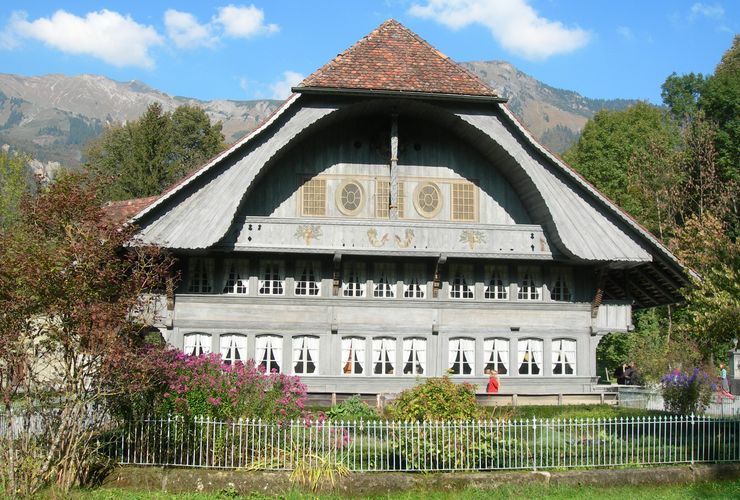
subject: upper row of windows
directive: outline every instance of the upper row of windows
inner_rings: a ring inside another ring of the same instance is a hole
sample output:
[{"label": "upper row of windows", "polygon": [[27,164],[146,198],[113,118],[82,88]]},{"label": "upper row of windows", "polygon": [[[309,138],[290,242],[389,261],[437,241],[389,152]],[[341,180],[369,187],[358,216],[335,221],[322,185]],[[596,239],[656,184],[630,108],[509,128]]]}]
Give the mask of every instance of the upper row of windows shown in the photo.
[{"label": "upper row of windows", "polygon": [[[364,261],[350,261],[344,263],[340,281],[341,295],[345,297],[363,297],[421,299],[427,298],[430,278],[427,274],[427,267],[422,263],[404,264],[402,271],[393,263],[375,263],[369,276]],[[483,299],[508,300],[513,297],[519,300],[537,301],[543,299],[543,283],[541,269],[537,266],[520,266],[516,268],[517,279],[510,279],[510,269],[504,265],[485,265],[482,291]],[[449,265],[447,296],[452,299],[476,299],[476,282],[480,277],[472,264],[453,264]],[[286,294],[286,281],[285,262],[281,260],[260,260],[256,295],[279,296]],[[319,261],[305,260],[296,262],[293,284],[293,293],[297,296],[315,297],[322,295],[322,278]],[[224,262],[221,292],[225,294],[250,295],[250,267],[248,261],[232,259]],[[215,293],[217,289],[213,258],[195,258],[190,260],[187,289],[188,293]],[[551,268],[548,287],[550,300],[571,302],[573,286],[572,271],[566,268]]]}]

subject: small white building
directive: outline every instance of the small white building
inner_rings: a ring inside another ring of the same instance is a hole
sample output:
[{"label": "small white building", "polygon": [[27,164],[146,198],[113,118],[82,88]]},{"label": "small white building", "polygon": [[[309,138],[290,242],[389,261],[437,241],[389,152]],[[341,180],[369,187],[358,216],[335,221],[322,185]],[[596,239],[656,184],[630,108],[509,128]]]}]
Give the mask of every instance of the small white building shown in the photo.
[{"label": "small white building", "polygon": [[135,215],[142,243],[165,246],[180,258],[183,279],[173,298],[164,338],[189,353],[220,352],[229,362],[251,358],[271,370],[300,375],[312,392],[391,393],[415,384],[418,378],[450,374],[456,380],[485,383],[484,369],[495,368],[500,374],[503,392],[532,393],[592,392],[596,380],[595,349],[604,333],[631,330],[631,310],[680,301],[679,289],[688,283],[685,270],[661,243],[554,155],[536,142],[507,108],[495,90],[391,19],[307,78],[277,112],[260,127]]}]

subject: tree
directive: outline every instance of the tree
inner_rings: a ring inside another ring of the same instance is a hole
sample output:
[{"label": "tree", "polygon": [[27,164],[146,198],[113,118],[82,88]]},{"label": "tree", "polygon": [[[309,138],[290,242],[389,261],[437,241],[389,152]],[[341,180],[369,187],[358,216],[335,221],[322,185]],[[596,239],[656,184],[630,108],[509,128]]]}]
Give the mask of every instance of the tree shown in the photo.
[{"label": "tree", "polygon": [[58,180],[35,198],[26,198],[21,205],[18,219],[7,229],[0,229],[0,387],[5,413],[13,412],[26,425],[41,418],[43,432],[25,433],[25,439],[12,440],[0,447],[0,481],[12,495],[19,490],[29,495],[53,479],[64,488],[88,482],[96,471],[97,442],[109,399],[125,393],[138,370],[137,346],[146,330],[141,313],[150,305],[151,292],[164,289],[171,263],[157,248],[125,247],[136,229],[121,226],[105,217],[94,185],[77,176],[68,176]]},{"label": "tree", "polygon": [[123,125],[115,125],[106,129],[101,136],[89,143],[86,150],[88,168],[94,175],[107,181],[103,194],[106,199],[119,200],[156,195],[187,174],[192,168],[221,151],[224,146],[220,122],[212,125],[203,109],[185,106],[178,107],[173,113],[165,113],[159,103],[152,103],[140,119]]},{"label": "tree", "polygon": [[674,118],[680,122],[695,116],[698,110],[698,101],[706,82],[705,79],[701,73],[697,74],[691,73],[679,76],[674,71],[665,81],[661,87],[661,97],[664,103],[669,109]]},{"label": "tree", "polygon": [[11,224],[18,215],[18,209],[22,197],[30,191],[30,185],[27,176],[26,167],[27,159],[24,155],[12,154],[4,148],[0,150],[0,227],[7,226]]}]

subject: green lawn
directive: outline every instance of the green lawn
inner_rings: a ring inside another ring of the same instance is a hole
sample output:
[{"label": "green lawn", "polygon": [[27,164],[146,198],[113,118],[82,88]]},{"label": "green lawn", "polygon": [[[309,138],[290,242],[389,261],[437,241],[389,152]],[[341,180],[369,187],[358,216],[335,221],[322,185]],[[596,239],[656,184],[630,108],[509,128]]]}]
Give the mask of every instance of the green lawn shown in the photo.
[{"label": "green lawn", "polygon": [[[419,500],[488,499],[492,498],[501,499],[543,498],[548,499],[610,499],[619,500],[648,498],[652,500],[707,499],[723,499],[740,498],[740,480],[734,480],[684,485],[650,486],[589,487],[575,487],[535,485],[508,487],[504,487],[494,490],[480,490],[470,489],[457,492],[435,492],[413,491],[407,493],[380,497],[395,500]],[[254,500],[272,498],[259,494],[240,496],[226,492],[219,494],[183,494],[177,495],[169,494],[127,491],[116,489],[101,489],[86,491],[75,491],[68,497],[72,499],[115,500],[149,499],[156,500],[196,500],[242,498]],[[295,492],[280,498],[290,499],[316,498],[329,500],[343,498],[335,495],[323,495],[303,494]]]}]

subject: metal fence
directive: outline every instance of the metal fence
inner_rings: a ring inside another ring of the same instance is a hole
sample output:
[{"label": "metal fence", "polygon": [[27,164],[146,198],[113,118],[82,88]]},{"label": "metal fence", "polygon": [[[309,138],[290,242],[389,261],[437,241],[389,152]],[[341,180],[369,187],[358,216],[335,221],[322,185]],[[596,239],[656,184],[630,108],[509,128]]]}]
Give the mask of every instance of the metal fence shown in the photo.
[{"label": "metal fence", "polygon": [[706,462],[740,462],[740,418],[722,419],[703,417],[657,416],[653,417],[598,419],[537,419],[500,421],[448,422],[394,422],[390,421],[305,423],[296,420],[283,425],[252,420],[221,422],[208,419],[152,418],[129,424],[110,449],[110,453],[121,464],[269,470],[292,470],[298,467],[325,467],[341,464],[353,471],[447,471],[597,467]]}]

